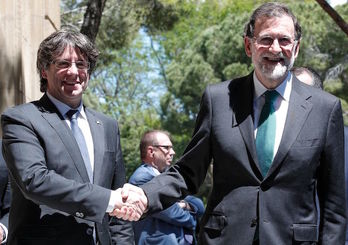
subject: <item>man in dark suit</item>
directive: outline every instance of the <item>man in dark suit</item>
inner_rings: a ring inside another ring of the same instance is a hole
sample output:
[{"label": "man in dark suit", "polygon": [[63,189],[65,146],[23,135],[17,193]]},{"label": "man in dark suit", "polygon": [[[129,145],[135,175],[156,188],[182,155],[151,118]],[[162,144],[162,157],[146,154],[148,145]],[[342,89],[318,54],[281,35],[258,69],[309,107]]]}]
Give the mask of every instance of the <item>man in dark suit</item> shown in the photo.
[{"label": "man in dark suit", "polygon": [[[0,242],[1,244],[5,244],[7,240],[8,232],[8,219],[10,207],[11,194],[10,193],[10,187],[8,175],[8,171],[4,160],[1,151],[0,154]],[[0,147],[2,143],[0,139]]]},{"label": "man in dark suit", "polygon": [[[345,150],[344,149],[345,155],[345,173],[346,181],[345,185],[347,189],[346,190],[346,195],[347,199],[346,206],[347,212],[348,210],[348,127],[346,126],[344,126],[344,134]],[[348,245],[348,228],[347,226],[346,233],[346,240],[345,244]]]},{"label": "man in dark suit", "polygon": [[[204,212],[204,207],[203,203],[199,198],[192,196],[188,196],[184,199],[179,201],[163,211],[152,214],[139,221],[133,223],[134,232],[136,244],[141,245],[153,244],[174,245],[180,244],[181,245],[195,244],[195,231],[198,220]],[[129,183],[138,186],[146,183],[167,169],[171,164],[175,152],[168,133],[161,130],[151,130],[144,133],[141,139],[140,146],[140,152],[142,163],[136,170],[129,179]]]},{"label": "man in dark suit", "polygon": [[[304,84],[289,72],[298,54],[301,37],[301,28],[295,17],[285,5],[277,3],[265,3],[255,10],[245,28],[244,41],[246,54],[250,56],[255,70],[247,76],[213,85],[207,87],[204,93],[193,136],[183,155],[173,167],[142,186],[143,193],[136,187],[128,185],[123,188],[123,198],[136,191],[140,198],[147,197],[148,214],[167,207],[174,201],[189,193],[196,193],[203,182],[211,162],[213,162],[213,189],[200,225],[200,244],[276,245],[305,244],[344,244],[346,227],[346,198],[344,168],[344,145],[342,112],[339,99],[323,91]],[[320,210],[320,223],[317,227],[316,190],[317,188]]]},{"label": "man in dark suit", "polygon": [[84,106],[82,102],[82,95],[87,87],[90,74],[96,63],[98,52],[92,43],[83,34],[63,29],[50,35],[40,45],[37,56],[37,68],[40,76],[41,90],[44,94],[40,100],[10,108],[4,112],[1,118],[3,133],[3,152],[11,177],[11,185],[13,193],[9,221],[10,222],[8,244],[58,245],[114,244],[132,244],[134,241],[132,228],[130,223],[109,217],[108,213],[122,204],[120,190],[114,191],[125,183],[125,172],[120,143],[119,127],[115,120]]}]

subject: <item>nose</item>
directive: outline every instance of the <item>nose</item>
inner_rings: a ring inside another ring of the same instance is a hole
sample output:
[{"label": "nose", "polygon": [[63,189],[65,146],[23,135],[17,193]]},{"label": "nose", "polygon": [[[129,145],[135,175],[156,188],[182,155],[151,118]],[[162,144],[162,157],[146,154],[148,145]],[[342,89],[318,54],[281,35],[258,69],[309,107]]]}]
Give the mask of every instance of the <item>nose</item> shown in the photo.
[{"label": "nose", "polygon": [[278,53],[282,51],[281,47],[278,41],[278,39],[274,39],[272,44],[270,45],[269,49],[271,52]]},{"label": "nose", "polygon": [[72,62],[70,66],[67,71],[68,73],[73,74],[78,74],[78,69],[75,62]]},{"label": "nose", "polygon": [[175,152],[173,148],[170,148],[170,152],[169,152],[171,156],[174,156],[175,154]]}]

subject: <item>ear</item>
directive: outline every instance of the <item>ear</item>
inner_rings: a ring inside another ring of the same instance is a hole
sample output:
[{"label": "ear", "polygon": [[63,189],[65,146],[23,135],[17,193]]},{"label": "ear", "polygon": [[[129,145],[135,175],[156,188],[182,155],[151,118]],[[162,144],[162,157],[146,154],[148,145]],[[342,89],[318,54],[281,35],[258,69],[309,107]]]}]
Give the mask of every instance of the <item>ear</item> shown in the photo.
[{"label": "ear", "polygon": [[148,146],[147,149],[147,155],[151,157],[153,157],[154,152],[153,147],[154,146]]},{"label": "ear", "polygon": [[294,57],[297,58],[299,52],[300,46],[300,40],[298,40],[296,44],[295,50]]},{"label": "ear", "polygon": [[248,57],[251,57],[252,56],[251,45],[251,39],[245,36],[244,39],[244,44],[245,52]]},{"label": "ear", "polygon": [[46,79],[47,79],[47,74],[45,70],[43,68],[41,71],[41,76]]}]

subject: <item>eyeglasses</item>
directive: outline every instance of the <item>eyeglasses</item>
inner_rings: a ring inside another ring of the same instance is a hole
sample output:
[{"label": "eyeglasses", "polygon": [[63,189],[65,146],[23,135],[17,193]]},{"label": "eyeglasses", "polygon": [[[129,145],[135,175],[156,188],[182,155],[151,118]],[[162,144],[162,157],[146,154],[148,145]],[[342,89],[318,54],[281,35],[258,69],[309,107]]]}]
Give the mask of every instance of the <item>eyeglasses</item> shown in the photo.
[{"label": "eyeglasses", "polygon": [[292,47],[297,41],[297,39],[293,39],[289,37],[285,36],[284,37],[276,38],[269,36],[262,36],[258,37],[254,37],[251,39],[255,40],[257,44],[261,47],[269,48],[274,42],[276,39],[277,41],[279,46],[283,48],[292,48]]},{"label": "eyeglasses", "polygon": [[174,148],[173,147],[172,145],[153,145],[153,147],[162,148],[167,149],[165,150],[169,151]]},{"label": "eyeglasses", "polygon": [[82,70],[89,69],[90,67],[90,63],[86,61],[79,61],[73,62],[65,60],[55,60],[55,61],[51,63],[53,63],[57,69],[67,69],[71,67],[74,62],[77,68],[77,69]]}]

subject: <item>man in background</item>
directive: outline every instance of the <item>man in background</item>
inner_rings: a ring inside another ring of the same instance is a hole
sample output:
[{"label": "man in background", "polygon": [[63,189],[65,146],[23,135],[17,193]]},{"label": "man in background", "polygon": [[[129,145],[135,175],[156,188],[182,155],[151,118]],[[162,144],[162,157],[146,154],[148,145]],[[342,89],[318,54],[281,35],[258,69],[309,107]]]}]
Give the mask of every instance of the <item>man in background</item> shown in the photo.
[{"label": "man in background", "polygon": [[[4,160],[2,154],[2,152],[0,152],[0,242],[1,244],[5,244],[7,240],[8,232],[8,219],[10,207],[11,196],[10,189],[10,185],[8,175],[8,171]],[[1,149],[2,140],[0,140],[0,147]]]},{"label": "man in background", "polygon": [[291,70],[296,77],[301,81],[307,84],[317,88],[323,89],[323,83],[321,78],[319,74],[313,69],[309,67],[293,67]]},{"label": "man in background", "polygon": [[[198,220],[204,212],[204,207],[203,203],[199,198],[192,196],[187,196],[186,198],[174,204],[170,207],[160,212],[152,214],[137,222],[133,222],[134,232],[136,244],[141,245],[151,244],[178,245],[195,244],[195,231]],[[136,170],[130,178],[129,183],[138,186],[144,184],[165,171],[171,165],[175,152],[171,141],[169,135],[166,131],[156,130],[152,130],[144,133],[141,139],[140,146],[140,152],[142,163]]]},{"label": "man in background", "polygon": [[121,207],[122,202],[120,190],[114,191],[125,183],[125,172],[120,143],[120,136],[117,121],[85,106],[82,100],[83,94],[88,85],[89,77],[95,66],[99,54],[93,43],[81,33],[69,30],[61,30],[55,32],[41,42],[37,55],[37,68],[40,78],[40,89],[44,94],[40,100],[7,109],[1,116],[1,122],[3,133],[2,152],[11,176],[12,198],[9,220],[9,232],[8,243],[12,245],[22,244],[29,245],[108,245],[112,243],[125,244],[132,244],[134,240],[131,224],[114,218],[110,218],[109,213],[116,207]]}]

